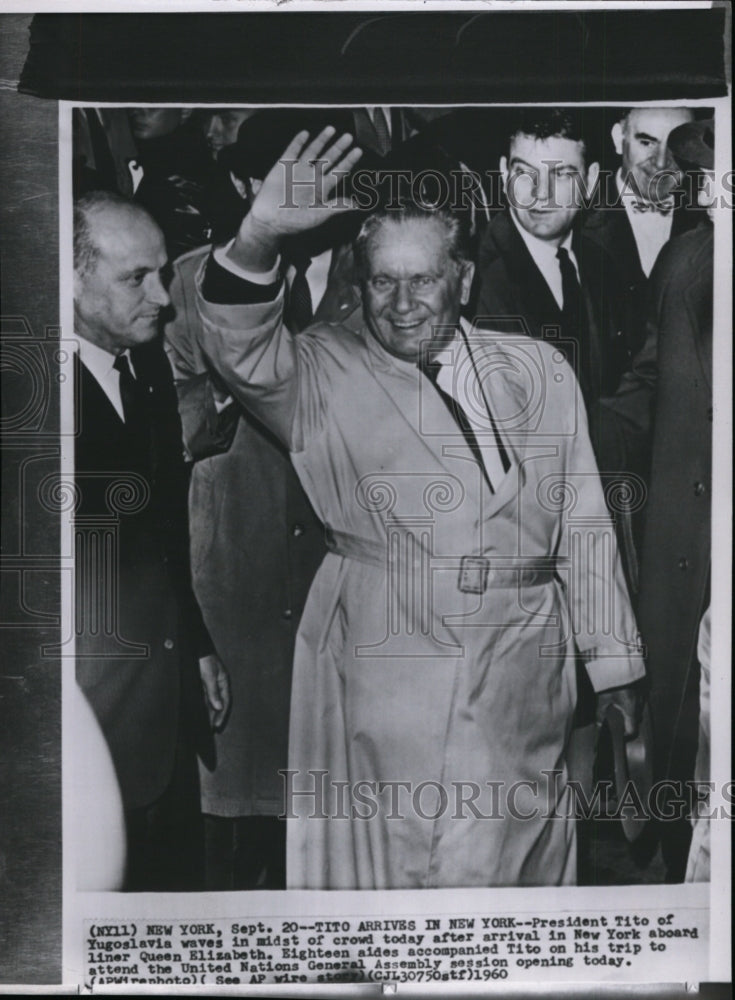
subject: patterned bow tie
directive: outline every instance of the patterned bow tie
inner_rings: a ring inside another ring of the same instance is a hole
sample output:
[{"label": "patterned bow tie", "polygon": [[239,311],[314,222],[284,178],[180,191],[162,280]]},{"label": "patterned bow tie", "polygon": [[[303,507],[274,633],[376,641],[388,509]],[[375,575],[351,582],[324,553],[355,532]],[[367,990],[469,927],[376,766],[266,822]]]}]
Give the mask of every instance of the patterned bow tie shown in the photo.
[{"label": "patterned bow tie", "polygon": [[663,203],[656,203],[645,201],[641,199],[632,199],[631,203],[634,212],[642,214],[650,212],[664,216],[668,216],[672,211],[674,207],[673,199]]}]

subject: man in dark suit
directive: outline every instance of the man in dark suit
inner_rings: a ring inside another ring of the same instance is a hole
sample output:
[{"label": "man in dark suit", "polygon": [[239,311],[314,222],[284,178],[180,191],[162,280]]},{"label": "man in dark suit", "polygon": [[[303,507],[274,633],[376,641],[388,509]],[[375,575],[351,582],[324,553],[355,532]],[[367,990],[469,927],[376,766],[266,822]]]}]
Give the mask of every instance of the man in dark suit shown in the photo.
[{"label": "man in dark suit", "polygon": [[[556,344],[576,373],[587,410],[592,412],[601,396],[614,392],[631,359],[632,349],[619,322],[617,310],[619,295],[602,250],[579,234],[578,222],[585,194],[595,188],[599,165],[588,161],[582,117],[572,109],[531,109],[521,111],[510,125],[507,156],[501,156],[500,165],[507,205],[484,231],[479,253],[479,287],[475,323],[488,329],[521,332]],[[596,740],[594,697],[582,663],[577,665],[578,701],[567,761],[570,774],[590,790]],[[637,561],[629,511],[619,504],[613,513],[626,579],[631,590],[635,585]],[[610,506],[622,467],[608,467],[611,477],[603,476]],[[587,840],[580,836],[583,851]]]},{"label": "man in dark suit", "polygon": [[128,862],[125,888],[140,890],[197,888],[201,860],[195,752],[206,752],[205,690],[212,726],[223,725],[229,705],[228,678],[208,639],[189,586],[185,472],[181,452],[181,432],[170,368],[157,336],[159,312],[170,301],[161,276],[167,263],[163,234],[145,210],[114,193],[97,191],[82,197],[75,207],[74,324],[80,347],[74,370],[78,425],[75,445],[76,507],[76,589],[75,630],[78,682],[97,716],[111,752],[121,790],[126,822]]},{"label": "man in dark suit", "polygon": [[[649,319],[645,344],[613,399],[603,400],[603,448],[613,463],[645,462],[650,465],[650,483],[645,518],[638,619],[647,654],[651,707],[655,741],[655,777],[682,782],[692,779],[697,746],[698,682],[697,642],[701,619],[709,602],[711,538],[713,243],[713,227],[704,212],[699,226],[671,240],[662,251],[651,273]],[[682,123],[668,139],[682,166],[714,169],[714,134],[712,121]],[[691,831],[686,816],[660,824],[659,831],[669,881],[683,880]],[[704,208],[708,200],[704,187],[699,200]]]},{"label": "man in dark suit", "polygon": [[617,289],[609,284],[604,253],[576,231],[585,191],[594,189],[598,174],[598,163],[589,163],[580,116],[572,109],[522,110],[511,129],[507,156],[501,156],[500,166],[508,207],[496,216],[485,232],[479,252],[477,322],[490,329],[513,329],[539,339],[558,339],[558,345],[576,372],[587,405],[614,391],[630,360],[630,348],[616,314]]},{"label": "man in dark suit", "polygon": [[584,219],[584,235],[607,251],[615,267],[622,292],[623,323],[626,329],[636,332],[637,348],[641,348],[645,333],[646,284],[657,257],[667,241],[695,226],[702,218],[695,205],[688,204],[679,185],[682,178],[681,172],[668,147],[670,130],[694,118],[689,108],[629,108],[612,127],[611,135],[616,152],[620,158],[617,169],[606,174],[600,186],[597,202]]}]

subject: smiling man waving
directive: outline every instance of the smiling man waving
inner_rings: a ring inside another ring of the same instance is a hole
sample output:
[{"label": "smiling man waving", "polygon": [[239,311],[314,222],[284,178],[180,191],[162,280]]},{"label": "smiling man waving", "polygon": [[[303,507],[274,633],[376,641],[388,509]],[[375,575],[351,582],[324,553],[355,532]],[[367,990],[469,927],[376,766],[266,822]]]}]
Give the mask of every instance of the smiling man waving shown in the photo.
[{"label": "smiling man waving", "polygon": [[[313,583],[296,640],[285,811],[289,818],[286,883],[293,888],[375,888],[561,884],[575,881],[574,819],[569,807],[564,758],[575,700],[574,656],[583,655],[602,706],[618,703],[632,733],[637,709],[630,685],[643,674],[634,625],[573,374],[561,355],[527,337],[481,333],[459,318],[474,276],[464,221],[446,207],[426,206],[409,191],[367,218],[354,245],[366,324],[357,334],[337,324],[316,324],[295,338],[282,323],[283,284],[277,270],[282,239],[353,205],[334,196],[338,180],[360,159],[347,134],[335,142],[333,128],[312,139],[300,132],[267,177],[234,242],[214,252],[199,280],[203,349],[238,398],[285,443],[304,488],[326,529],[329,551]],[[612,551],[611,562],[593,558]]]}]

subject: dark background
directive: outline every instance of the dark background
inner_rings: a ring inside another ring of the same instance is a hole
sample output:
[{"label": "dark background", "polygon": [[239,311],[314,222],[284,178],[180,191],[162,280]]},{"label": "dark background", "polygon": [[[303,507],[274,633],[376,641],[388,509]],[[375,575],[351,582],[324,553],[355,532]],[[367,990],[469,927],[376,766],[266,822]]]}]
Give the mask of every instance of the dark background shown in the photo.
[{"label": "dark background", "polygon": [[[151,102],[281,102],[413,104],[520,102],[630,101],[724,96],[730,61],[728,11],[721,3],[713,10],[545,12],[301,13],[187,15],[40,14],[31,27],[31,15],[1,15],[0,24],[0,252],[2,304],[2,644],[0,667],[0,983],[59,983],[61,969],[60,660],[41,648],[59,639],[58,520],[36,500],[39,479],[58,466],[58,111],[56,99]],[[729,996],[729,987],[702,987],[703,998]],[[642,996],[678,996],[677,991],[641,990]]]}]

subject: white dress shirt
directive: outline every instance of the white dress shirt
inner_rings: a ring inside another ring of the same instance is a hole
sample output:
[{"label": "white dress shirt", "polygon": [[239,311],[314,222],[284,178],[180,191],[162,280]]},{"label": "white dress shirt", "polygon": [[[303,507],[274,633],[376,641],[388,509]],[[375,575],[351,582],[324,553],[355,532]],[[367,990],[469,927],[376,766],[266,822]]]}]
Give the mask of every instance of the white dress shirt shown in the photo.
[{"label": "white dress shirt", "polygon": [[673,197],[666,202],[672,207],[665,214],[655,210],[640,212],[635,210],[634,203],[640,200],[629,185],[624,184],[621,170],[617,170],[616,184],[634,236],[643,272],[648,277],[663,246],[670,239],[673,222]]},{"label": "white dress shirt", "polygon": [[567,250],[569,258],[574,266],[579,281],[579,268],[577,260],[572,248],[572,234],[571,230],[559,245],[551,242],[542,240],[526,231],[517,221],[511,209],[511,218],[541,274],[546,282],[560,310],[563,308],[562,278],[559,259],[556,257],[559,246]]},{"label": "white dress shirt", "polygon": [[[77,337],[78,353],[81,361],[100,386],[112,404],[120,418],[124,423],[124,414],[120,389],[120,376],[114,365],[117,356],[81,337]],[[129,351],[122,352],[127,356],[131,371],[135,377],[135,371]]]},{"label": "white dress shirt", "polygon": [[[464,339],[458,332],[452,341],[434,357],[434,362],[441,365],[437,379],[438,386],[462,407],[475,434],[480,450],[487,477],[494,491],[507,474],[503,464],[482,388],[478,385],[477,372]],[[472,337],[476,335],[471,325],[462,319],[459,324],[472,345]],[[502,436],[500,428],[495,421],[495,427],[502,441]],[[510,458],[510,450],[506,447],[506,453]]]}]

